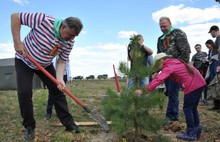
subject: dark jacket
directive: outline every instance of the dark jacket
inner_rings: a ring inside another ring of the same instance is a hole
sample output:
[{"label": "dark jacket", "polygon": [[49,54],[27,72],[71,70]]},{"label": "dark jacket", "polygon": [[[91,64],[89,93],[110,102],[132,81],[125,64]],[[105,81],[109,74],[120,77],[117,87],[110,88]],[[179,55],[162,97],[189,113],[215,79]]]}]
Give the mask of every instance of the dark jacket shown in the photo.
[{"label": "dark jacket", "polygon": [[187,63],[189,62],[191,50],[190,51],[190,46],[188,42],[186,34],[181,30],[179,29],[174,29],[166,38],[162,39],[160,38],[164,35],[162,35],[158,38],[157,47],[157,53],[165,53],[169,55],[172,55],[173,58],[180,59]]}]

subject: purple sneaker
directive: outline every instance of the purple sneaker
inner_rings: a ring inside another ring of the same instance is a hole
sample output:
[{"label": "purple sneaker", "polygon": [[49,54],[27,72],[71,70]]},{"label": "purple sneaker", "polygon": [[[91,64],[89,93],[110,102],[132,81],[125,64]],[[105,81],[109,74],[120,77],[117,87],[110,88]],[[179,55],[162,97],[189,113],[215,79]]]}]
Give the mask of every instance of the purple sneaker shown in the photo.
[{"label": "purple sneaker", "polygon": [[197,130],[196,132],[197,129],[195,129],[190,131],[188,130],[181,133],[176,136],[177,139],[181,139],[191,141],[197,140],[197,132],[196,134]]},{"label": "purple sneaker", "polygon": [[199,140],[202,132],[203,126],[202,125],[198,125],[200,126],[196,127],[197,135],[196,133],[197,140]]}]

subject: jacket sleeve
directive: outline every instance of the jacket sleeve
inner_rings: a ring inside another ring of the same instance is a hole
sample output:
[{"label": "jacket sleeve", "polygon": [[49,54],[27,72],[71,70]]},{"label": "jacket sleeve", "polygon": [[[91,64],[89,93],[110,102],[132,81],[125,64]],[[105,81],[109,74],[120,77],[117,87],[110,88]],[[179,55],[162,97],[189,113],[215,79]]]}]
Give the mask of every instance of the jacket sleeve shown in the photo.
[{"label": "jacket sleeve", "polygon": [[182,31],[180,29],[178,33],[177,31],[176,40],[176,46],[179,51],[180,55],[181,56],[176,57],[182,60],[187,63],[189,62],[190,58],[190,52],[191,54],[190,46],[188,42],[187,37],[185,33]]},{"label": "jacket sleeve", "polygon": [[162,42],[160,39],[162,36],[160,36],[157,41],[157,53],[165,52],[161,49],[164,49]]},{"label": "jacket sleeve", "polygon": [[146,86],[146,89],[151,92],[152,91],[158,86],[164,82],[172,73],[174,69],[171,65],[166,65],[158,75]]},{"label": "jacket sleeve", "polygon": [[[217,36],[215,43],[215,45],[219,51],[220,49],[220,36]],[[218,52],[218,66],[220,66],[220,52]]]}]

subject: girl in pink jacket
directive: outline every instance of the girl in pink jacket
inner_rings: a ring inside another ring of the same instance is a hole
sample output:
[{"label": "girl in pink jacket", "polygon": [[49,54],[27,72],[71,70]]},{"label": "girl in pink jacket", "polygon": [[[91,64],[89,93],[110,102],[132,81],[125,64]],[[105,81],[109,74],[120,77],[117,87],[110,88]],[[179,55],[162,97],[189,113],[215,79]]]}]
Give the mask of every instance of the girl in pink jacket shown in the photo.
[{"label": "girl in pink jacket", "polygon": [[[172,58],[164,53],[158,53],[154,58],[154,65],[155,67],[157,64],[157,69],[162,72],[153,76],[154,79],[146,86],[146,90],[150,92],[154,90],[155,88],[161,84],[167,79],[169,79],[176,82],[180,84],[183,89],[184,93],[184,100],[183,109],[186,121],[187,127],[186,131],[183,132],[177,135],[178,140],[179,139],[188,140],[195,140],[199,139],[202,130],[202,126],[200,124],[197,108],[201,95],[202,92],[206,84],[205,81],[197,69],[192,66],[189,65],[184,62],[177,59]],[[142,94],[142,90],[137,90],[134,92],[138,95]]]}]

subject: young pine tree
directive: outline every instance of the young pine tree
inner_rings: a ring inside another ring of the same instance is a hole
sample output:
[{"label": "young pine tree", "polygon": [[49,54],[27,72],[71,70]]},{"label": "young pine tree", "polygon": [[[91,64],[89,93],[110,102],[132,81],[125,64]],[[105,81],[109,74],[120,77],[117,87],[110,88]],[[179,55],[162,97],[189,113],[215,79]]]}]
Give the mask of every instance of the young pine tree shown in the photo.
[{"label": "young pine tree", "polygon": [[161,127],[163,123],[162,119],[152,113],[152,108],[158,107],[160,110],[164,104],[165,97],[158,92],[154,92],[150,94],[143,94],[139,96],[134,95],[134,91],[137,89],[145,89],[141,87],[140,80],[145,77],[150,75],[152,69],[151,67],[147,67],[143,64],[146,60],[144,56],[140,50],[140,45],[138,42],[138,37],[134,36],[130,43],[131,50],[130,48],[130,55],[132,56],[132,60],[131,69],[127,68],[126,63],[124,62],[120,62],[119,67],[119,71],[130,78],[134,78],[135,82],[135,86],[130,88],[126,87],[122,87],[120,94],[118,94],[114,91],[108,88],[107,94],[109,95],[108,99],[104,100],[103,103],[105,116],[112,121],[112,129],[128,141],[137,142],[146,141],[146,137],[146,133],[156,133]]}]

